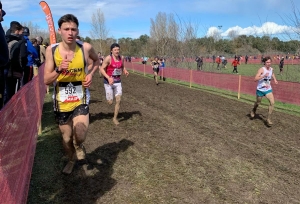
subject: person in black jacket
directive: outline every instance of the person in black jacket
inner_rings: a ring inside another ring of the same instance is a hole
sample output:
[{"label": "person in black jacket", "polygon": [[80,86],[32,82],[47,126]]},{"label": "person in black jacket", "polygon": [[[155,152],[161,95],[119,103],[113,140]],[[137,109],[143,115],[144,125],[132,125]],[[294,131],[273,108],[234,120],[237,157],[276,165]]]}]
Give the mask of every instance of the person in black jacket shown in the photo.
[{"label": "person in black jacket", "polygon": [[0,67],[1,67],[5,66],[8,62],[9,58],[8,52],[8,48],[5,37],[5,33],[2,26],[2,23],[4,15],[6,14],[4,10],[2,10],[2,5],[0,1],[0,48],[1,46],[0,53]]},{"label": "person in black jacket", "polygon": [[4,17],[6,13],[5,12],[2,8],[2,4],[0,1],[0,49],[1,47],[0,52],[0,109],[2,108],[3,104],[3,99],[5,86],[4,73],[4,68],[7,64],[9,60],[8,46],[6,42],[5,35],[5,33],[3,29],[2,24],[1,22],[5,19],[2,18]]},{"label": "person in black jacket", "polygon": [[284,62],[284,57],[282,57],[279,63],[279,64],[280,73],[278,74],[282,75],[283,74]]},{"label": "person in black jacket", "polygon": [[6,41],[8,45],[9,51],[9,58],[10,58],[9,62],[5,67],[5,69],[6,75],[4,76],[6,81],[6,85],[5,89],[6,94],[4,97],[4,104],[6,104],[11,98],[20,88],[22,84],[21,85],[21,80],[23,76],[23,71],[28,61],[27,58],[28,53],[27,52],[27,45],[26,41],[23,37],[22,35],[23,31],[23,26],[18,22],[15,21],[11,22],[10,30],[10,34],[6,36]]}]

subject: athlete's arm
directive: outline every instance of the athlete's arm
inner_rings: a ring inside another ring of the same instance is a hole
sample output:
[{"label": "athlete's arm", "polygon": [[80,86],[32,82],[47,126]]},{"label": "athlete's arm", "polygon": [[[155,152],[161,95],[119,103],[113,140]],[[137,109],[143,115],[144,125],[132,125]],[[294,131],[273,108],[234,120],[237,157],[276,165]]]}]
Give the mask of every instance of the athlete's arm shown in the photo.
[{"label": "athlete's arm", "polygon": [[113,84],[113,78],[109,76],[106,72],[106,70],[109,65],[111,61],[111,57],[109,54],[108,56],[104,58],[102,65],[101,67],[100,65],[100,71],[103,76],[108,80],[109,84]]},{"label": "athlete's arm", "polygon": [[278,82],[275,76],[275,75],[273,71],[272,76],[274,80],[275,84],[278,84]]},{"label": "athlete's arm", "polygon": [[254,79],[254,81],[256,81],[260,80],[266,76],[262,76],[263,72],[263,68],[260,68],[257,73]]},{"label": "athlete's arm", "polygon": [[91,69],[88,70],[88,74],[89,74],[93,75],[95,71],[99,68],[100,62],[98,56],[95,51],[94,48],[90,45],[92,44],[87,43],[84,43],[84,46],[86,46],[86,50],[87,48],[89,54],[88,59],[91,59],[93,63],[92,62],[92,66]]},{"label": "athlete's arm", "polygon": [[100,63],[97,55],[90,43],[85,43],[83,44],[85,51],[86,49],[88,54],[87,59],[88,57],[87,61],[92,60],[92,67],[89,69],[90,66],[88,66],[88,72],[86,76],[84,81],[82,82],[83,86],[87,88],[90,87],[90,86],[92,82],[92,77],[94,73],[98,68]]},{"label": "athlete's arm", "polygon": [[122,64],[123,73],[127,76],[126,77],[130,74],[129,73],[125,67],[124,66],[124,58],[125,57],[121,56]]},{"label": "athlete's arm", "polygon": [[55,71],[55,65],[52,53],[52,48],[53,47],[49,46],[46,51],[46,58],[44,72],[44,83],[47,85],[49,85],[55,81],[61,72],[68,69],[70,61],[70,60],[67,59],[67,55],[66,54],[61,63],[57,69],[57,71]]},{"label": "athlete's arm", "polygon": [[44,82],[46,85],[50,85],[51,84],[56,80],[59,75],[55,70],[55,66],[54,61],[52,54],[52,48],[50,45],[46,50],[46,57],[44,71]]}]

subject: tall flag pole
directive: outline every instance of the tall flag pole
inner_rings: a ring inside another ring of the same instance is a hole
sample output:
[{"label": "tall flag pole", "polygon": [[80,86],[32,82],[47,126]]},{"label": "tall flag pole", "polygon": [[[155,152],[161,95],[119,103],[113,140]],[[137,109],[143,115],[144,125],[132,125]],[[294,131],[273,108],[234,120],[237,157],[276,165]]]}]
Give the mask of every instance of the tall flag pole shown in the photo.
[{"label": "tall flag pole", "polygon": [[52,14],[50,8],[46,2],[44,1],[42,1],[39,3],[46,16],[46,20],[48,25],[50,36],[50,44],[54,44],[56,43],[56,39],[55,26],[54,26]]}]

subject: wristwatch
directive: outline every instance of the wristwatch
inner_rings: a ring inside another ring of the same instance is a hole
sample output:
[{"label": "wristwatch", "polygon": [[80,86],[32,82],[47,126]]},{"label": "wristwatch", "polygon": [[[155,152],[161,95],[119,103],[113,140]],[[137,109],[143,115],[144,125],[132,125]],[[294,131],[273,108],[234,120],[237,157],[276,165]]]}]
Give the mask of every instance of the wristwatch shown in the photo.
[{"label": "wristwatch", "polygon": [[60,72],[57,66],[55,69],[56,73],[60,74],[61,73],[63,72],[61,70]]}]

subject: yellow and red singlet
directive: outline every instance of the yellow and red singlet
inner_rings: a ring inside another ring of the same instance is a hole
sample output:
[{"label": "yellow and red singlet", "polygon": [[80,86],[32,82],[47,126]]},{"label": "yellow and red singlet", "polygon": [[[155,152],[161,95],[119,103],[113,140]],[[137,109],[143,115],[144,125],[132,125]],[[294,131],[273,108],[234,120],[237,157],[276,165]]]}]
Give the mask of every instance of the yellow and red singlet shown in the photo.
[{"label": "yellow and red singlet", "polygon": [[[76,46],[73,59],[70,61],[68,69],[60,74],[54,83],[54,91],[53,95],[54,105],[54,111],[63,112],[69,112],[74,110],[78,106],[82,104],[87,104],[87,100],[89,92],[83,87],[82,83],[85,79],[87,71],[87,69],[84,55],[83,46],[81,43],[77,43]],[[63,58],[60,54],[59,49],[59,43],[52,45],[52,51],[55,64],[56,67],[59,67],[63,60]]]}]

